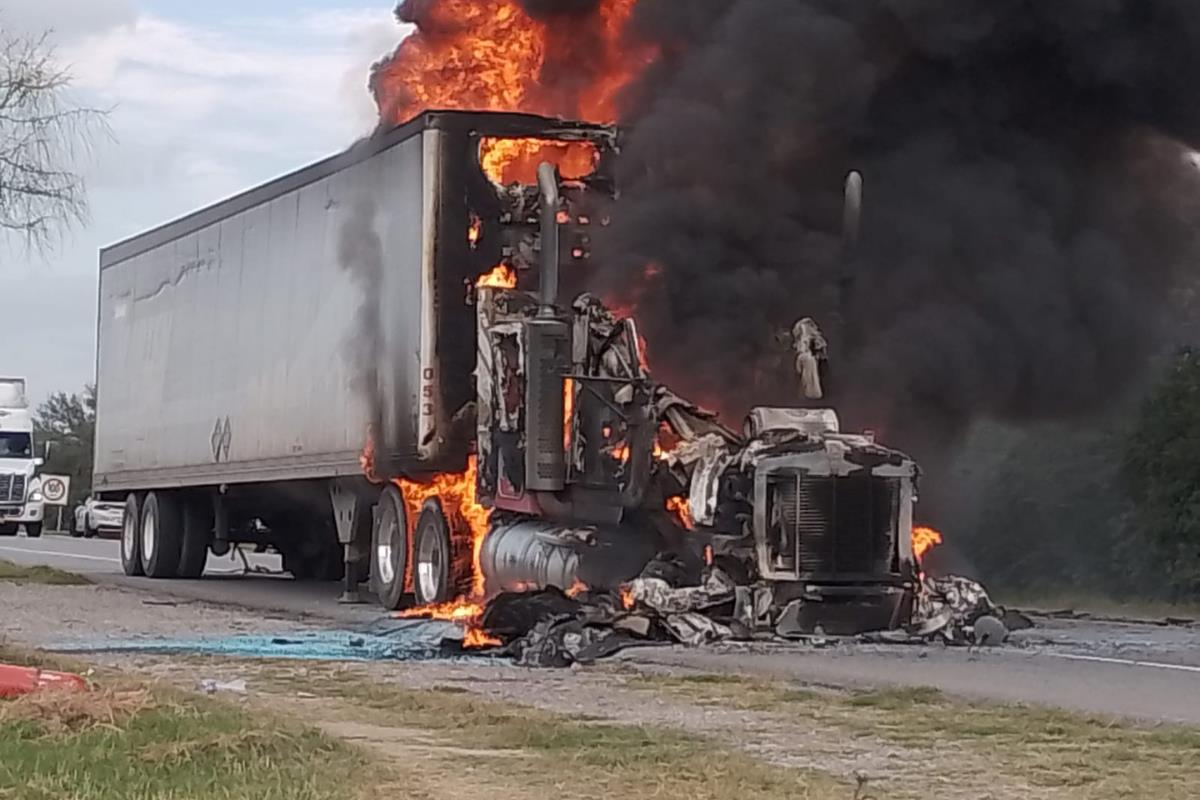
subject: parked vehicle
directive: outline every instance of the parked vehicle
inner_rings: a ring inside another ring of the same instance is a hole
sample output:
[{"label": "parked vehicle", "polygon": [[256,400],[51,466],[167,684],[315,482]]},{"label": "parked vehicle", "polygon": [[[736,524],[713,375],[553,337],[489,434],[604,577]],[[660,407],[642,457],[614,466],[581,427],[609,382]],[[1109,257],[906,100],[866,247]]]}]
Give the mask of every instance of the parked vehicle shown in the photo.
[{"label": "parked vehicle", "polygon": [[25,380],[21,378],[0,378],[0,536],[15,536],[23,526],[27,536],[35,538],[41,536],[44,513],[44,504],[39,480],[35,476],[36,469],[42,465],[43,459],[35,456],[33,421],[28,406]]},{"label": "parked vehicle", "polygon": [[90,495],[74,509],[72,536],[76,538],[93,538],[103,535],[119,536],[123,527],[124,503],[119,501],[102,501]]}]

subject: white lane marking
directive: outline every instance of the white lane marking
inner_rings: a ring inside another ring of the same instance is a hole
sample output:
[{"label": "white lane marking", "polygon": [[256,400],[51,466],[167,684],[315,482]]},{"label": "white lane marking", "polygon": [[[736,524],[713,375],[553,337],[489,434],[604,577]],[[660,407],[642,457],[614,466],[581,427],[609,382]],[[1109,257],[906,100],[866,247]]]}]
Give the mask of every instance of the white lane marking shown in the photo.
[{"label": "white lane marking", "polygon": [[121,563],[119,559],[108,557],[103,557],[69,553],[60,551],[51,551],[21,548],[4,546],[0,546],[0,550],[16,553],[40,555],[55,556],[62,558],[105,562],[108,563]]},{"label": "white lane marking", "polygon": [[1069,660],[1151,668],[1194,673],[1200,673],[1200,666],[1195,666],[1105,657],[1058,653],[1048,653],[1049,656]]}]

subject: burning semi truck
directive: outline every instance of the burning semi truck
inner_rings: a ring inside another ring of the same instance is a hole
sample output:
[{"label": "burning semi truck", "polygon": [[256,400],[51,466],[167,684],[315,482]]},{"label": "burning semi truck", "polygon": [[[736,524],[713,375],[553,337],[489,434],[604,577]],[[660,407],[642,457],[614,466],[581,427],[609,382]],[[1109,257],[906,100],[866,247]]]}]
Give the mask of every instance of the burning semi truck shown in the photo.
[{"label": "burning semi truck", "polygon": [[[507,113],[429,112],[335,157],[101,251],[95,491],[126,504],[121,556],[126,573],[164,579],[200,576],[208,553],[225,554],[238,544],[274,548],[296,579],[343,579],[348,600],[365,580],[384,607],[439,607],[449,615],[476,615],[489,596],[548,588],[618,592],[648,570],[678,586],[716,568],[733,583],[753,623],[832,632],[893,628],[909,622],[920,582],[912,534],[918,468],[909,458],[863,434],[842,433],[835,412],[818,408],[754,408],[736,429],[654,380],[636,324],[592,294],[564,292],[596,269],[590,240],[620,209],[612,170],[621,146],[615,128]],[[820,400],[824,344],[815,321],[800,320],[793,334],[799,385],[809,402]]]}]

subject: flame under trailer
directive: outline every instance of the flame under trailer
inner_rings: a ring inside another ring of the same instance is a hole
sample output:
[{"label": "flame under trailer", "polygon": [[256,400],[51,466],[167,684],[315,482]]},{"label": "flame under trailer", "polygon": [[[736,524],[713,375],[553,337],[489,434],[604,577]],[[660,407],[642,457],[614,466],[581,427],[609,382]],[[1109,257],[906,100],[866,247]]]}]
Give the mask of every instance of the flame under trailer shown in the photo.
[{"label": "flame under trailer", "polygon": [[[611,589],[664,562],[686,576],[714,562],[739,583],[739,600],[755,623],[834,633],[902,625],[911,613],[916,574],[910,535],[918,469],[909,458],[862,435],[843,434],[831,410],[759,408],[735,431],[654,380],[642,358],[635,321],[614,316],[597,297],[564,293],[591,264],[590,233],[619,211],[612,174],[620,137],[609,127],[512,114],[430,112],[336,156],[101,251],[95,490],[102,498],[126,501],[121,560],[127,573],[165,579],[200,576],[208,553],[224,554],[237,544],[273,548],[297,580],[343,580],[348,600],[363,581],[387,608],[450,601],[482,584],[488,593],[546,587]],[[529,168],[507,183],[490,178],[484,155],[506,140],[542,142],[523,151]],[[415,505],[405,487],[441,485],[440,475],[475,475],[474,497],[426,491]],[[593,171],[575,178],[552,166],[568,149],[589,150]],[[516,286],[476,286],[499,263],[516,275]],[[481,536],[467,502],[487,508],[486,535]]]}]

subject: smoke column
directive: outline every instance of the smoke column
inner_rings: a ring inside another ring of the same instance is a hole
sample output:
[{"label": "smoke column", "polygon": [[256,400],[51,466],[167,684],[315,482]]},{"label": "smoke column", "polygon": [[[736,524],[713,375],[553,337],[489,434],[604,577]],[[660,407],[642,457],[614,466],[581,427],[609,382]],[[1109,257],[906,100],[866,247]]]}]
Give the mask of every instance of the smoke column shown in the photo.
[{"label": "smoke column", "polygon": [[[684,393],[733,411],[752,403],[797,401],[775,334],[803,315],[818,319],[830,341],[832,402],[853,427],[870,427],[920,457],[955,439],[976,416],[1023,420],[1095,411],[1142,378],[1141,370],[1162,339],[1167,299],[1197,255],[1198,184],[1189,146],[1200,145],[1200,4],[1178,0],[827,0],[640,0],[627,33],[636,44],[657,47],[661,57],[623,94],[623,124],[629,131],[620,167],[621,203],[609,236],[602,243],[601,291],[635,296],[655,371]],[[861,244],[851,260],[843,258],[839,238],[842,179],[853,168],[866,176]]]}]

